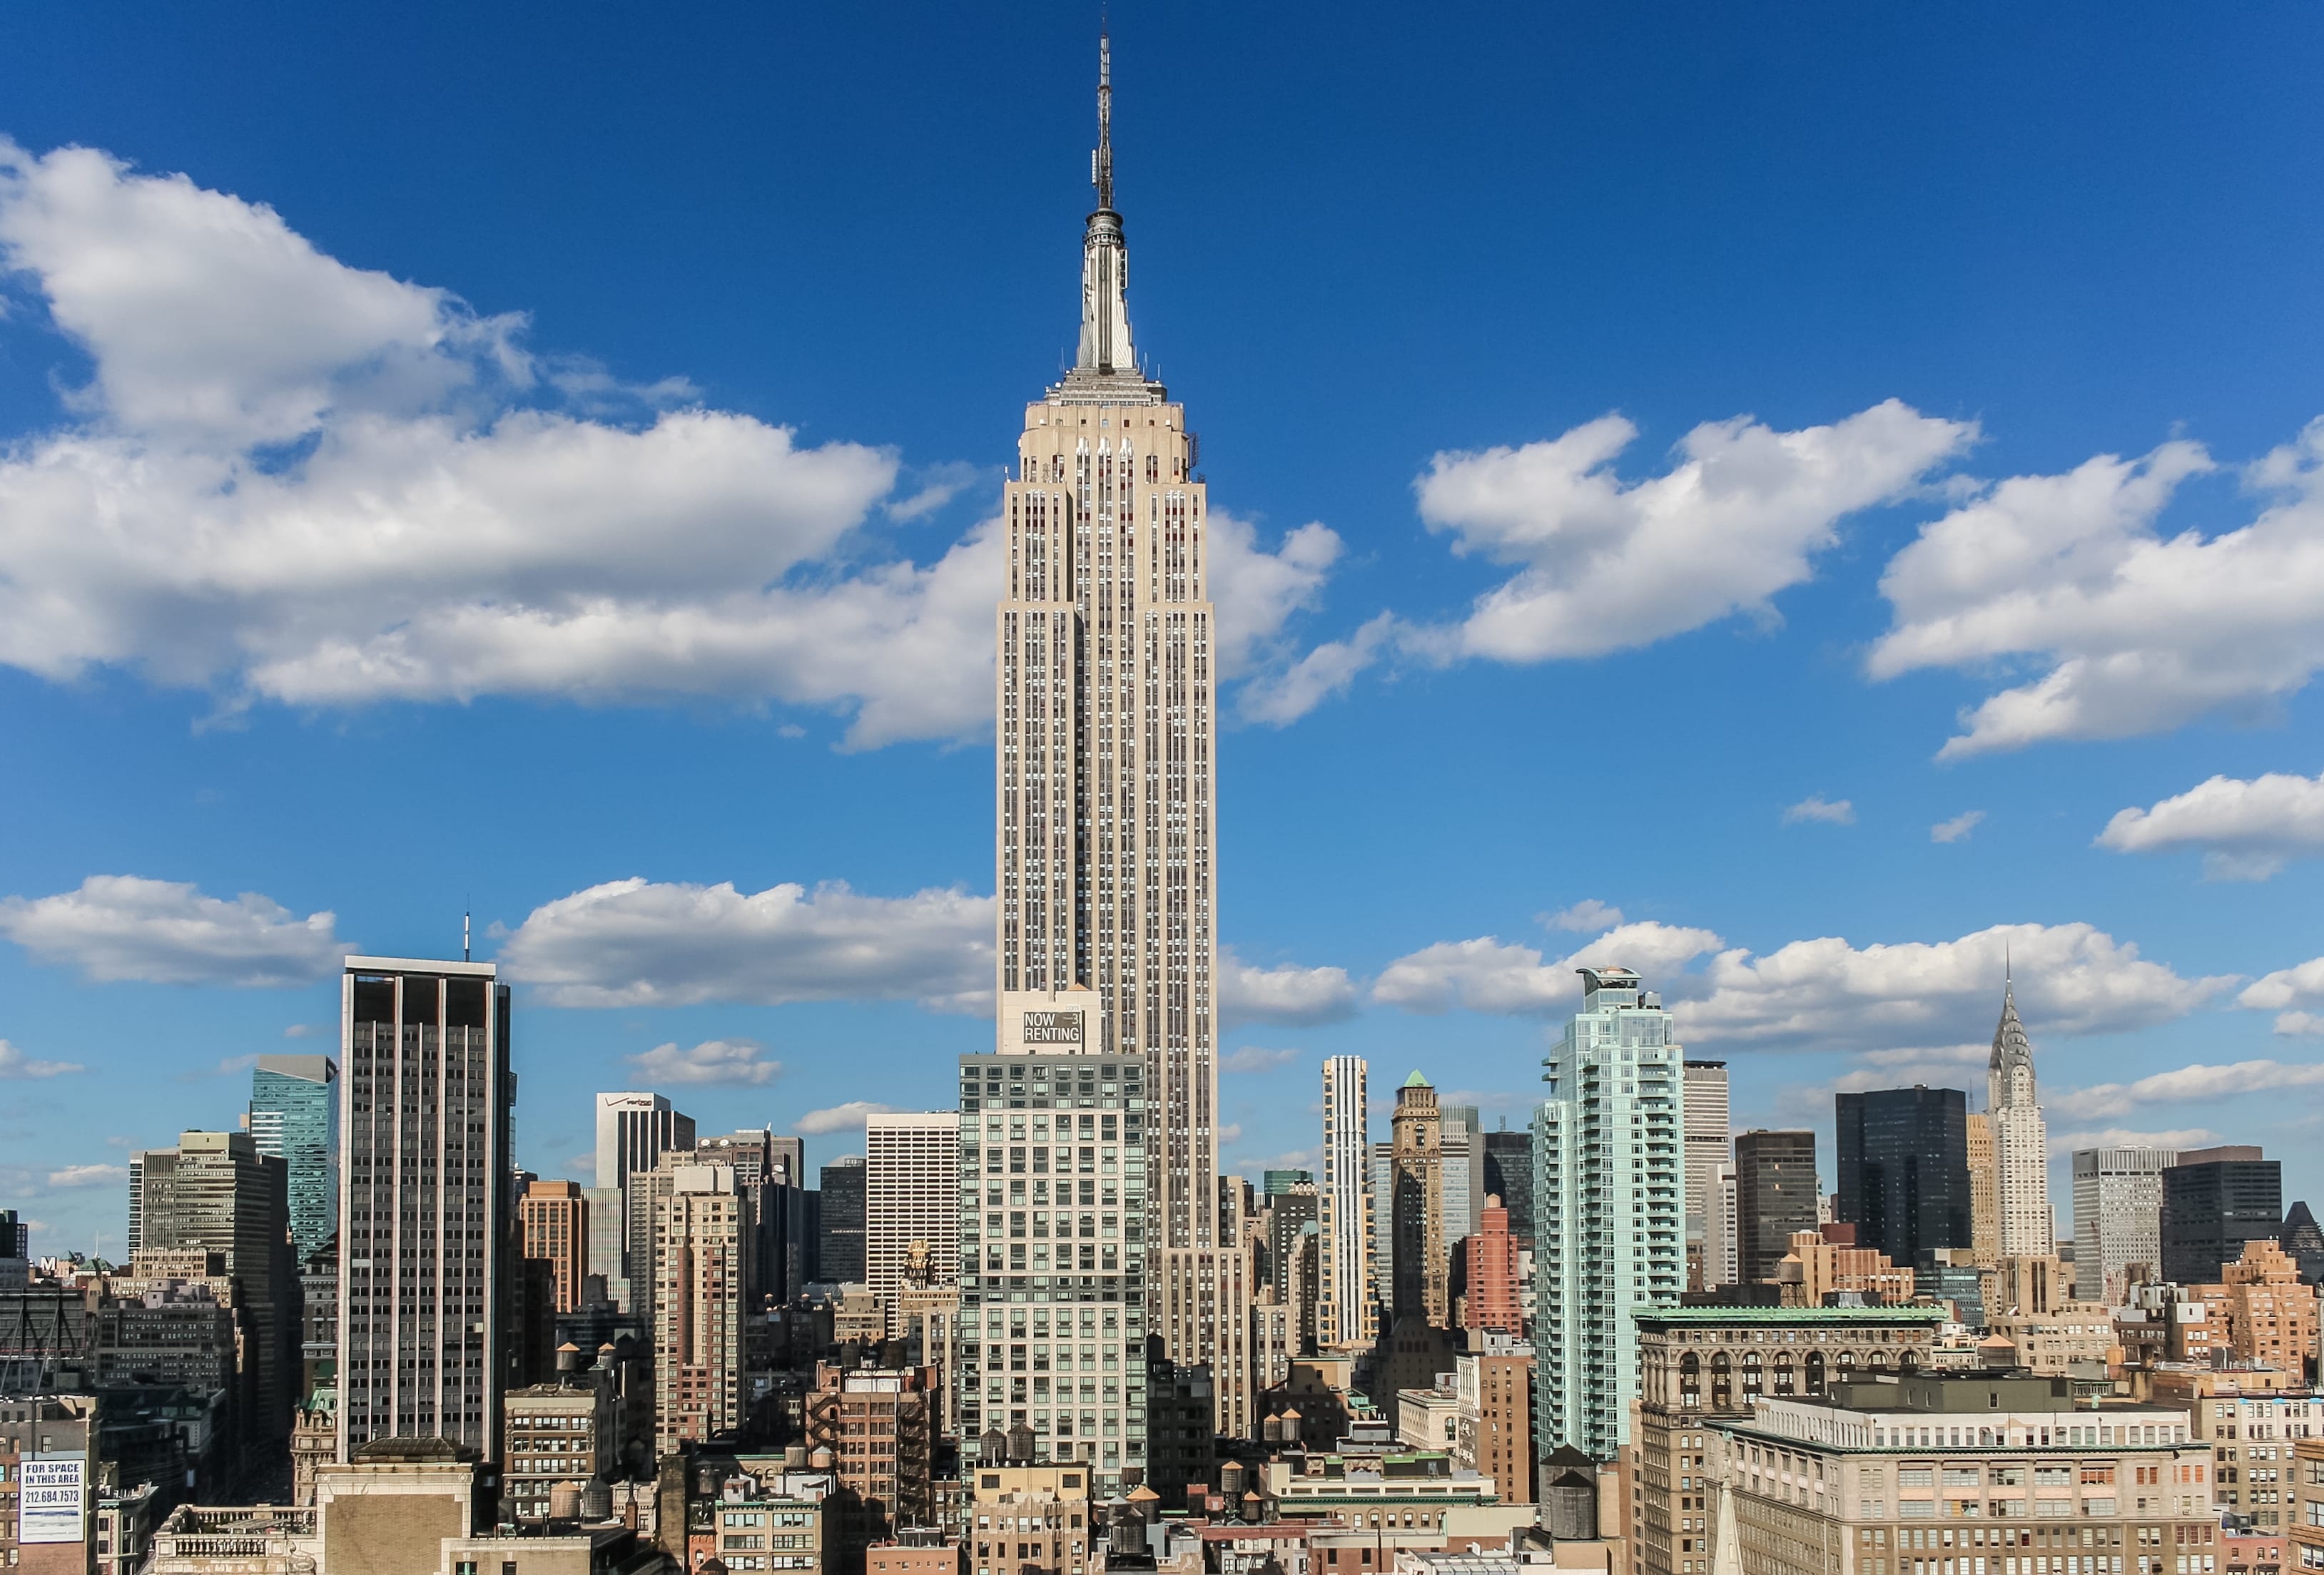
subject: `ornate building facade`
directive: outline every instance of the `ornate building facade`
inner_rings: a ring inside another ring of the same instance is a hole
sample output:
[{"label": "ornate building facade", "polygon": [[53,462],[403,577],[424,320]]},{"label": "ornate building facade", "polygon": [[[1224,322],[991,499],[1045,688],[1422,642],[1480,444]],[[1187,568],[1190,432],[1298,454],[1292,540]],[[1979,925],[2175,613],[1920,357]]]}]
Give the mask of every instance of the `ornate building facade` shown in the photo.
[{"label": "ornate building facade", "polygon": [[2037,1100],[2032,1046],[2014,1005],[2014,983],[2006,981],[2002,1012],[1993,1042],[1988,1069],[1988,1119],[1991,1127],[1996,1179],[1997,1240],[1999,1257],[2050,1257],[2055,1250],[2049,1189],[2046,1126]]}]

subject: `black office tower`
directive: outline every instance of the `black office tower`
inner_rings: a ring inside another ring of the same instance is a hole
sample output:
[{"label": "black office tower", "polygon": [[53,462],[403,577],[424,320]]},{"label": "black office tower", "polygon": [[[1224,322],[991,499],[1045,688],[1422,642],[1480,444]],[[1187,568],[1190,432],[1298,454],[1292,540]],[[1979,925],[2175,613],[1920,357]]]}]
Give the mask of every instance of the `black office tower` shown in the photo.
[{"label": "black office tower", "polygon": [[1818,1229],[1818,1185],[1812,1131],[1755,1129],[1735,1138],[1736,1203],[1738,1284],[1754,1285],[1773,1281],[1794,1232]]},{"label": "black office tower", "polygon": [[865,1161],[862,1156],[848,1156],[822,1166],[818,1230],[817,1274],[822,1282],[863,1283],[867,1275],[866,1234],[867,1199]]},{"label": "black office tower", "polygon": [[2277,1237],[2282,1221],[2281,1162],[2264,1159],[2260,1148],[2252,1145],[2181,1151],[2177,1164],[2163,1169],[2161,1230],[2163,1278],[2182,1285],[2219,1283],[2223,1266],[2239,1259],[2246,1240]]},{"label": "black office tower", "polygon": [[1882,1251],[1897,1266],[1916,1266],[1928,1249],[1972,1247],[1970,1179],[1967,1155],[1966,1096],[1961,1091],[1915,1086],[1910,1088],[1836,1094],[1838,1166],[1835,1210],[1836,1220],[1857,1226],[1857,1245]]},{"label": "black office tower", "polygon": [[1528,1130],[1505,1130],[1484,1133],[1485,1147],[1484,1165],[1486,1194],[1499,1196],[1508,1212],[1510,1235],[1530,1240],[1534,1235],[1532,1133]]}]

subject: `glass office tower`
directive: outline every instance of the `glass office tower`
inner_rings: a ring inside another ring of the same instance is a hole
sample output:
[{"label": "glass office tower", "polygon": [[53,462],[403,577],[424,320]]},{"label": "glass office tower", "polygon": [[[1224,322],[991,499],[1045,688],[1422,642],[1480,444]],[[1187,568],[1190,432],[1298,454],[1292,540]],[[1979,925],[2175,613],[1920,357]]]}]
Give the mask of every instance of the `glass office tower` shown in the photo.
[{"label": "glass office tower", "polygon": [[327,1055],[261,1056],[254,1072],[247,1127],[259,1154],[283,1158],[287,1171],[290,1231],[299,1263],[304,1263],[336,1235],[337,1221],[337,1064]]}]

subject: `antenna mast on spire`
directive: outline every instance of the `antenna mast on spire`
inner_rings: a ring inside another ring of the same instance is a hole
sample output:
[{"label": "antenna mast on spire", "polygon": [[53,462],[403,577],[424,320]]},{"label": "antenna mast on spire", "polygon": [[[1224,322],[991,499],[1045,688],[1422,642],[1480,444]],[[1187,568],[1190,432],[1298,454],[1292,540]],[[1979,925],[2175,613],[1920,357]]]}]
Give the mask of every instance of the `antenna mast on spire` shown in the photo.
[{"label": "antenna mast on spire", "polygon": [[1111,100],[1110,69],[1110,37],[1104,14],[1102,9],[1099,85],[1097,89],[1099,134],[1098,146],[1093,154],[1093,178],[1099,210],[1110,210],[1113,207],[1112,170],[1110,129]]}]

